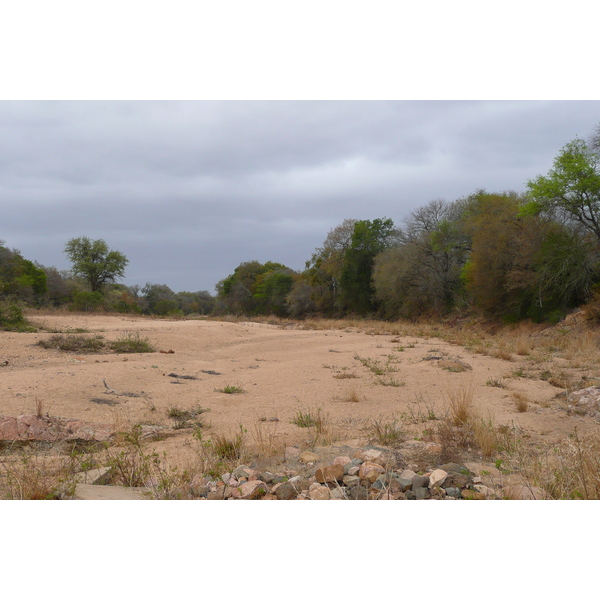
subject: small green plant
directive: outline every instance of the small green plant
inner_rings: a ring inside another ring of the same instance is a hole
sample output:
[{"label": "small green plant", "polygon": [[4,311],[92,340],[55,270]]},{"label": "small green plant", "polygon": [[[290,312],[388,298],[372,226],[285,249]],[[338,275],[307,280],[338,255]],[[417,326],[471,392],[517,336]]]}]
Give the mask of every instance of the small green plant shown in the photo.
[{"label": "small green plant", "polygon": [[314,427],[318,424],[318,420],[316,416],[312,414],[310,408],[306,412],[299,410],[291,422],[299,427],[306,428],[310,427]]},{"label": "small green plant", "polygon": [[217,392],[228,394],[238,394],[245,393],[245,390],[239,385],[226,385],[225,387],[221,388],[215,388],[214,391]]},{"label": "small green plant", "polygon": [[376,381],[375,383],[379,385],[390,387],[402,387],[406,385],[406,382],[398,380],[392,377],[385,378],[381,377],[377,377]]}]

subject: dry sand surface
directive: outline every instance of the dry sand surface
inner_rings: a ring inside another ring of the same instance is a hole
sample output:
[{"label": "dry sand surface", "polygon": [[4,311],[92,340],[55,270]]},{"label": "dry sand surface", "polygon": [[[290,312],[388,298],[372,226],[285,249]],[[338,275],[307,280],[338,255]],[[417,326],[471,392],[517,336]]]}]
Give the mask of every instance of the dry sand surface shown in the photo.
[{"label": "dry sand surface", "polygon": [[[477,412],[497,425],[516,425],[532,444],[557,442],[575,429],[584,433],[597,425],[587,416],[568,415],[553,400],[560,390],[544,380],[511,376],[527,358],[516,356],[510,361],[474,353],[436,338],[427,339],[369,334],[355,330],[303,330],[297,324],[281,325],[250,322],[225,322],[206,320],[169,320],[124,316],[34,315],[32,321],[47,331],[35,333],[0,333],[0,361],[9,363],[0,370],[0,412],[4,417],[36,412],[36,402],[42,401],[45,414],[122,427],[139,423],[173,425],[166,413],[171,406],[187,410],[198,405],[209,410],[204,416],[207,438],[216,432],[234,434],[241,426],[247,430],[250,446],[261,438],[275,440],[279,445],[309,447],[311,439],[308,430],[291,423],[299,413],[321,414],[330,425],[332,434],[339,440],[367,441],[365,431],[374,422],[403,422],[417,436],[422,435],[428,414],[443,415],[448,409],[449,398],[463,390],[471,390]],[[72,354],[40,347],[36,342],[52,337],[52,332],[77,328],[113,341],[124,332],[139,332],[154,344],[159,352],[143,354]],[[191,429],[179,429],[154,445],[174,460],[184,455],[192,434]],[[530,400],[527,412],[517,412],[512,392],[524,392]],[[231,395],[217,390],[230,386],[241,387],[245,392]],[[378,366],[386,372],[379,377],[367,366]],[[171,378],[170,373],[197,377],[193,379]],[[505,382],[505,388],[488,385],[493,380]],[[470,368],[457,373],[462,363]],[[113,400],[112,407],[101,400]]]}]

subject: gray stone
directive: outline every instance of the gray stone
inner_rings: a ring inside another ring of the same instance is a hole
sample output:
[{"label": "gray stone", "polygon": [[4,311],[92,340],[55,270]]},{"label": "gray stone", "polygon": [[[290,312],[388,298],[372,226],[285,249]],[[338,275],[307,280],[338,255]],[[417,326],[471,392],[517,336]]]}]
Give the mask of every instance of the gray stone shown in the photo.
[{"label": "gray stone", "polygon": [[461,491],[459,488],[455,487],[446,487],[445,489],[446,495],[452,497],[457,498],[461,498]]},{"label": "gray stone", "polygon": [[402,492],[406,492],[407,490],[411,489],[412,485],[412,479],[406,479],[402,477],[400,477],[396,480],[400,486]]},{"label": "gray stone", "polygon": [[425,476],[416,476],[412,481],[412,487],[411,485],[412,490],[415,490],[419,488],[427,488],[429,485],[429,477]]},{"label": "gray stone", "polygon": [[292,500],[297,497],[299,492],[293,484],[289,482],[286,482],[277,487],[275,494],[279,500]]},{"label": "gray stone", "polygon": [[428,487],[419,487],[414,490],[415,495],[415,499],[420,500],[427,499],[431,498],[431,493]]}]

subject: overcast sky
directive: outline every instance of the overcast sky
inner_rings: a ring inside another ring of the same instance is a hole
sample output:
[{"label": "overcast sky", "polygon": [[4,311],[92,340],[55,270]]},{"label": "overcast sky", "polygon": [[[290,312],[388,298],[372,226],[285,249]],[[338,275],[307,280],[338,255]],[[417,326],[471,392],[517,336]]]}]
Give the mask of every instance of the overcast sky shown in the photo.
[{"label": "overcast sky", "polygon": [[390,217],[398,226],[411,210],[434,199],[454,200],[484,187],[487,191],[523,190],[527,180],[550,169],[555,155],[569,139],[588,136],[600,120],[600,101],[6,101],[0,102],[0,238],[27,258],[62,270],[70,267],[63,246],[72,237],[101,238],[130,259],[125,284],[165,283],[175,291],[210,290],[242,261],[270,259],[300,271],[315,248],[321,245],[329,230],[347,218],[364,219]]}]

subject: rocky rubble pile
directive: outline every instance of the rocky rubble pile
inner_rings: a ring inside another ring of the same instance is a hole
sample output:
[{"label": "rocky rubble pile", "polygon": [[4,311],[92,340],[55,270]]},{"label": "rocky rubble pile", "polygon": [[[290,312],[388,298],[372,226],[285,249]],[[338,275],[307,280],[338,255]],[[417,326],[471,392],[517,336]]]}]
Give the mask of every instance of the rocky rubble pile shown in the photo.
[{"label": "rocky rubble pile", "polygon": [[495,490],[483,485],[482,480],[462,464],[448,463],[420,475],[411,469],[399,467],[397,458],[388,450],[374,447],[356,448],[343,447],[344,453],[325,460],[317,453],[308,451],[302,452],[296,448],[288,448],[286,452],[286,466],[296,468],[286,468],[279,472],[255,469],[242,465],[218,479],[199,477],[191,482],[192,497],[211,500],[238,499],[291,500],[388,500],[465,499],[480,500],[500,498]]},{"label": "rocky rubble pile", "polygon": [[106,425],[93,425],[84,421],[73,419],[66,419],[55,417],[42,417],[34,415],[21,415],[17,417],[0,416],[0,443],[29,442],[33,441],[44,442],[58,442],[62,441],[75,442],[79,441],[86,442],[100,442],[109,440],[114,433],[114,429]]}]

